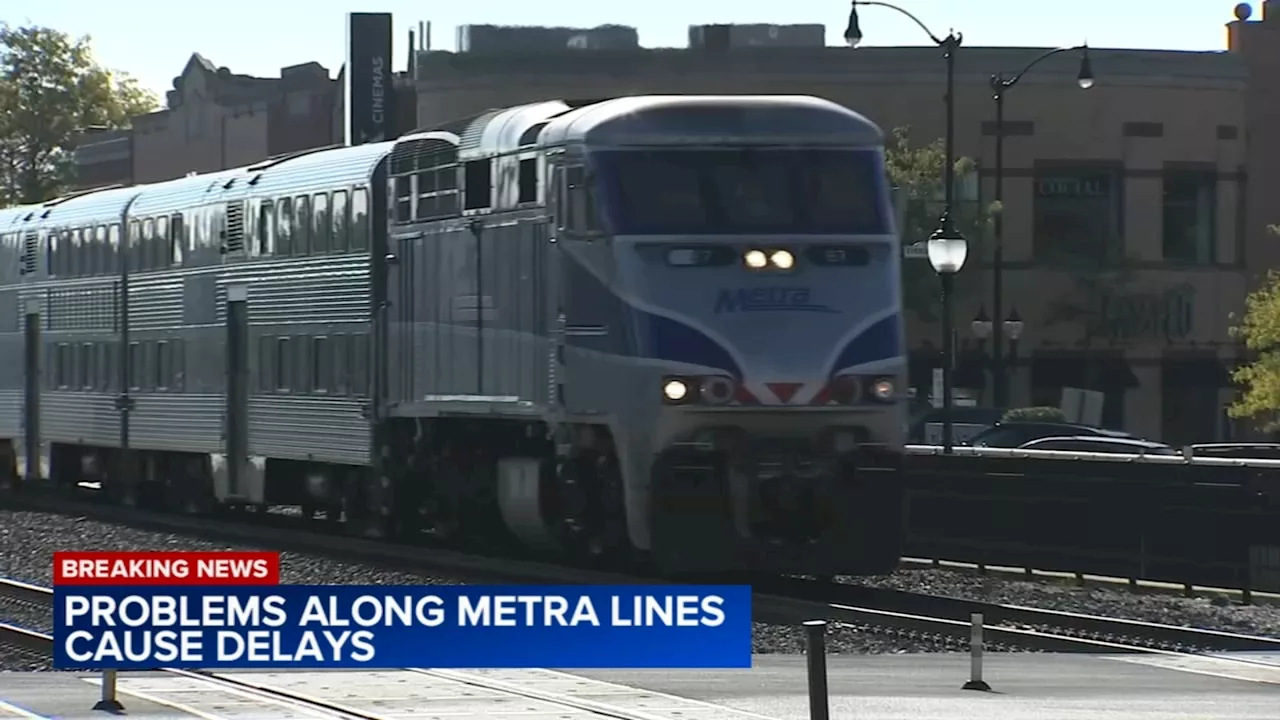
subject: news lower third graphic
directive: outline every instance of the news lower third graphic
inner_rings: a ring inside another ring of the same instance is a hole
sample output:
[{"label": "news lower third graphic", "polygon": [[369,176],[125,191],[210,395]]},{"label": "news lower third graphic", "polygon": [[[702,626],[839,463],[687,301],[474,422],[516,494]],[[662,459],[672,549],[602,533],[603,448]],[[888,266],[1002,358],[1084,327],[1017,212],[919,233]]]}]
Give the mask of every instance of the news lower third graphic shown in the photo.
[{"label": "news lower third graphic", "polygon": [[237,553],[233,563],[219,563],[212,553],[66,553],[55,559],[55,666],[59,668],[144,669],[155,668],[372,669],[410,667],[453,668],[742,668],[751,666],[751,592],[748,586],[317,586],[260,584],[265,577],[279,577],[279,556],[273,553]]}]

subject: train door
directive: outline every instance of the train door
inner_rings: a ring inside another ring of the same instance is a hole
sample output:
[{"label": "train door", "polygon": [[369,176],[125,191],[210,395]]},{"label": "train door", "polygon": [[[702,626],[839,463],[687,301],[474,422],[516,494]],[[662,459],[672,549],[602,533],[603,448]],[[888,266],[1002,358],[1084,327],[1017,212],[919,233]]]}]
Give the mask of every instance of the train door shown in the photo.
[{"label": "train door", "polygon": [[259,503],[265,498],[260,476],[248,473],[249,405],[250,368],[249,355],[248,284],[241,283],[226,285],[225,339],[226,362],[225,405],[225,449],[226,459],[225,472],[215,474],[215,494],[221,500],[233,499]]},{"label": "train door", "polygon": [[22,430],[23,434],[22,461],[18,470],[21,478],[28,483],[38,482],[44,474],[43,470],[41,432],[40,426],[41,386],[42,304],[36,296],[24,298],[23,319],[24,344],[23,349],[23,399]]},{"label": "train door", "polygon": [[389,330],[388,351],[394,361],[389,364],[388,393],[392,402],[411,402],[416,398],[415,375],[417,366],[414,337],[415,319],[415,290],[419,250],[424,233],[399,231],[390,234],[388,251],[385,257],[387,292],[386,321]]},{"label": "train door", "polygon": [[547,401],[548,407],[563,410],[564,400],[565,353],[564,342],[564,298],[561,286],[561,239],[564,220],[564,205],[563,170],[561,165],[564,155],[562,150],[547,153],[546,204],[548,215],[546,223],[546,242],[542,244],[538,257],[540,273],[544,283],[539,295],[543,302],[539,310],[539,322],[543,324],[545,334],[551,341],[551,358],[547,369],[549,394]]},{"label": "train door", "polygon": [[[553,271],[548,275],[554,278],[555,316],[559,343],[593,354],[622,354],[625,336],[616,325],[618,308],[608,286],[614,274],[610,244],[600,225],[587,167],[581,158],[565,153],[558,158],[553,187],[555,194],[554,240],[549,266]],[[608,384],[608,379],[592,373],[576,373],[572,365],[586,357],[560,349],[559,354],[562,373],[574,376],[574,382],[566,386],[558,400],[571,411],[597,407],[602,383]]]}]

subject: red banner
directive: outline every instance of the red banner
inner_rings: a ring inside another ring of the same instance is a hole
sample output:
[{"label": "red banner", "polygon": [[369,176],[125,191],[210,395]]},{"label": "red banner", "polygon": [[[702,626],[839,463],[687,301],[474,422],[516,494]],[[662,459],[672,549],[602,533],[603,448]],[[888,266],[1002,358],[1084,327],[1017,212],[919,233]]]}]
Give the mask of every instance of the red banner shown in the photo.
[{"label": "red banner", "polygon": [[278,585],[280,580],[279,553],[254,551],[209,551],[95,552],[59,551],[54,554],[54,585]]}]

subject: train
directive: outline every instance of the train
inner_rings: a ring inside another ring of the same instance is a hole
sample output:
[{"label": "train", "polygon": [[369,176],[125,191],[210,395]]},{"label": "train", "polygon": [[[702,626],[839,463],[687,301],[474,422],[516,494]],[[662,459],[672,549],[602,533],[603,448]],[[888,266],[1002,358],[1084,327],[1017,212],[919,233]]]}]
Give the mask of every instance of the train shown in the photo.
[{"label": "train", "polygon": [[499,109],[377,143],[306,150],[242,167],[150,184],[103,188],[0,211],[0,444],[12,482],[95,489],[112,502],[185,513],[254,512],[285,505],[343,532],[386,539],[427,534],[442,543],[489,543],[596,563],[637,559],[670,573],[879,574],[897,567],[905,533],[905,500],[900,478],[906,422],[906,375],[899,243],[880,127],[851,109],[814,97],[724,95],[552,100]]}]

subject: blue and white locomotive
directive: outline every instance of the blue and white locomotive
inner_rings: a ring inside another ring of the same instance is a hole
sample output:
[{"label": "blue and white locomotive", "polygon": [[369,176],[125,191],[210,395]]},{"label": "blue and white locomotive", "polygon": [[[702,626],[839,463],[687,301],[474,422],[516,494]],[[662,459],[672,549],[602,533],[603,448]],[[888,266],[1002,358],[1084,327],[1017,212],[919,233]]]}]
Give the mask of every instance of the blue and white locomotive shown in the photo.
[{"label": "blue and white locomotive", "polygon": [[903,447],[905,362],[898,245],[879,127],[839,105],[810,97],[679,96],[544,102],[499,110],[380,144],[313,151],[219,173],[138,187],[112,189],[0,213],[3,253],[0,342],[11,362],[0,386],[0,437],[7,438],[18,476],[100,484],[121,499],[198,512],[213,505],[294,504],[363,532],[511,539],[528,548],[587,556],[644,555],[666,570],[858,574],[891,571],[902,549],[904,502],[897,475]]}]

